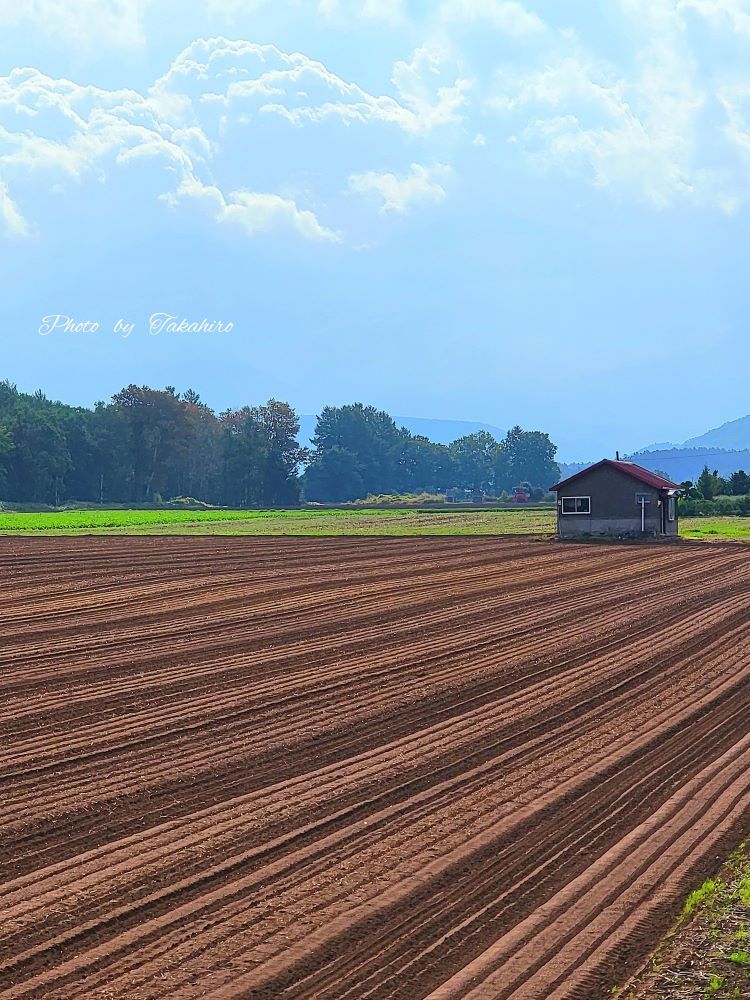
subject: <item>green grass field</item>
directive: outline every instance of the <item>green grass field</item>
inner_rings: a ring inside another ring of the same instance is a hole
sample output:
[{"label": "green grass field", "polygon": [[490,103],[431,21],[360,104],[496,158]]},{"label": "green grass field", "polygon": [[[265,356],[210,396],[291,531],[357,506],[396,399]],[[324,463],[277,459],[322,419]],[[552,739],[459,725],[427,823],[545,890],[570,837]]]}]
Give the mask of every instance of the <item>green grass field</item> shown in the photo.
[{"label": "green grass field", "polygon": [[683,537],[708,540],[732,539],[750,541],[750,517],[694,517],[692,518],[682,518],[680,525],[680,532]]},{"label": "green grass field", "polygon": [[[553,534],[555,530],[555,511],[550,509],[456,510],[365,509],[361,510],[320,509],[287,511],[237,511],[215,510],[201,511],[169,510],[88,510],[41,513],[0,512],[0,534],[13,535],[154,534],[281,535],[325,536],[332,535],[466,535]],[[681,523],[682,537],[707,540],[737,539],[750,541],[750,518],[722,517],[718,518],[685,518]]]},{"label": "green grass field", "polygon": [[141,534],[299,535],[462,535],[549,534],[554,531],[554,510],[451,511],[370,509],[364,510],[322,509],[318,510],[269,511],[99,510],[68,511],[53,513],[0,513],[0,534],[26,535]]}]

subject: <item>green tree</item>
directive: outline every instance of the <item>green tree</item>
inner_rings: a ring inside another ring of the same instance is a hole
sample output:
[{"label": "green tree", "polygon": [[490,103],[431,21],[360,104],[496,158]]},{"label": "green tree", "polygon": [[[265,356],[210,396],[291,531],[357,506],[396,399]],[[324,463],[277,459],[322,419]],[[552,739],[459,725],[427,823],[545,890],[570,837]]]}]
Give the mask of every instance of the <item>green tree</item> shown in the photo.
[{"label": "green tree", "polygon": [[218,503],[293,503],[299,495],[298,465],[303,456],[296,439],[299,426],[292,408],[274,399],[262,406],[241,408],[236,419],[222,422],[191,388],[180,396],[171,385],[162,390],[132,384],[115,395],[109,405],[99,401],[91,411],[48,400],[42,391],[30,395],[21,393],[8,381],[0,383],[0,497],[12,501],[58,503],[63,500],[135,502],[186,495]]},{"label": "green tree", "polygon": [[450,446],[450,452],[453,459],[458,485],[465,488],[490,493],[496,480],[494,474],[495,459],[498,443],[492,435],[485,431],[480,431],[455,440]]},{"label": "green tree", "polygon": [[697,487],[700,492],[703,499],[710,500],[714,498],[717,494],[718,476],[718,472],[711,473],[707,465],[705,465],[697,481]]},{"label": "green tree", "polygon": [[[325,407],[319,415],[313,440],[313,450],[304,477],[306,498],[322,501],[360,498],[372,493],[385,492],[393,488],[399,479],[399,463],[402,453],[403,437],[392,418],[388,414],[373,407],[356,403],[339,407]],[[339,482],[335,480],[336,475],[343,477]]]},{"label": "green tree", "polygon": [[132,499],[136,501],[150,501],[157,497],[182,492],[185,468],[189,462],[193,439],[188,408],[170,386],[162,391],[132,384],[113,396],[112,404],[121,414],[128,426],[132,452]]},{"label": "green tree", "polygon": [[702,499],[702,495],[694,483],[690,480],[684,480],[681,485],[683,499],[697,500]]},{"label": "green tree", "polygon": [[211,502],[222,502],[222,455],[223,443],[221,423],[212,410],[202,402],[198,393],[190,389],[180,396],[181,416],[180,424],[183,447],[172,467],[170,480],[167,487],[169,496],[188,496]]},{"label": "green tree", "polygon": [[423,492],[436,493],[458,485],[458,476],[456,462],[449,447],[432,442],[424,436],[412,436],[405,429],[401,429],[398,463],[398,477],[394,487],[400,492]]},{"label": "green tree", "polygon": [[6,427],[0,425],[0,499],[5,499],[8,482],[9,466],[14,446],[10,430]]},{"label": "green tree", "polygon": [[557,448],[551,441],[548,434],[538,431],[525,431],[519,426],[515,426],[507,434],[496,450],[495,459],[495,490],[511,490],[516,486],[525,481],[538,488],[546,489],[559,478],[560,470],[555,460]]},{"label": "green tree", "polygon": [[72,465],[65,434],[59,414],[54,413],[50,407],[22,403],[16,415],[16,420],[12,428],[13,448],[10,466],[10,478],[14,499],[57,505],[65,495],[65,478]]},{"label": "green tree", "polygon": [[347,502],[362,498],[372,491],[365,484],[361,469],[362,464],[359,456],[350,450],[335,445],[318,453],[306,470],[304,476],[304,495],[306,500],[314,502],[327,502],[336,503]]},{"label": "green tree", "polygon": [[267,438],[263,427],[254,415],[250,406],[236,411],[227,411],[221,415],[224,442],[223,451],[222,495],[225,503],[235,507],[261,506],[264,500],[266,465],[268,456]]},{"label": "green tree", "polygon": [[743,469],[732,473],[729,481],[730,485],[731,494],[737,496],[742,496],[750,494],[750,477]]},{"label": "green tree", "polygon": [[264,502],[270,505],[283,505],[299,502],[300,486],[297,472],[301,462],[306,458],[306,451],[300,448],[297,438],[300,427],[298,418],[292,407],[287,403],[272,399],[264,405],[252,408],[250,412],[254,420],[262,427],[265,437],[265,449],[266,463],[264,479]]}]

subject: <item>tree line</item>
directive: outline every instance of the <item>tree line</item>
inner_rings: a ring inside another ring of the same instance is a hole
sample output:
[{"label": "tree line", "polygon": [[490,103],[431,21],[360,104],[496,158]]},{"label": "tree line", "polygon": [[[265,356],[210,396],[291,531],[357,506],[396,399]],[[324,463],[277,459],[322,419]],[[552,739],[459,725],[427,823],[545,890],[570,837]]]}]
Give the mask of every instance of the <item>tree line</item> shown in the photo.
[{"label": "tree line", "polygon": [[216,413],[192,389],[179,394],[171,385],[163,389],[131,385],[90,409],[52,401],[40,391],[27,395],[7,381],[0,383],[0,501],[57,505],[66,502],[149,504],[185,497],[216,505],[239,507],[288,506],[301,501],[343,502],[383,493],[443,492],[454,487],[496,494],[525,482],[542,493],[560,474],[555,461],[556,447],[545,433],[514,428],[499,442],[485,432],[469,435],[446,446],[409,433],[384,412],[360,403],[339,407],[325,407],[319,416],[311,448],[300,447],[298,415],[288,403],[275,400]]},{"label": "tree line", "polygon": [[541,494],[559,477],[559,468],[555,462],[556,448],[545,432],[523,430],[516,425],[499,443],[489,432],[479,432],[459,438],[450,445],[438,444],[398,426],[386,412],[358,403],[339,407],[325,407],[318,418],[308,465],[303,476],[305,498],[314,501],[344,502],[380,493],[442,492],[455,487],[495,496],[525,482]]},{"label": "tree line", "polygon": [[706,464],[696,482],[687,479],[681,484],[683,492],[680,501],[680,512],[686,516],[700,515],[750,515],[750,476],[743,470],[736,471],[728,477],[721,477],[716,470],[712,472]]},{"label": "tree line", "polygon": [[750,494],[750,476],[743,470],[739,470],[733,473],[727,478],[720,476],[717,470],[711,472],[706,464],[703,469],[696,483],[686,480],[682,485],[685,496],[697,500],[711,500],[721,496],[745,496]]}]

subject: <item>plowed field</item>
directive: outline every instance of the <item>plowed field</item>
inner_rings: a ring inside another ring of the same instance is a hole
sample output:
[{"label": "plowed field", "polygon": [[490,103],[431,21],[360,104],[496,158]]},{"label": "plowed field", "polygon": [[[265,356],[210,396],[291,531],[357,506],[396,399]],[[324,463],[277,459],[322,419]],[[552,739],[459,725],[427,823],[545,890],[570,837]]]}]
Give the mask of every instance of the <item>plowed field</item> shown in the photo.
[{"label": "plowed field", "polygon": [[750,828],[750,552],[739,546],[580,546],[507,539],[279,539],[167,538],[0,539],[0,1000],[279,997],[524,1000],[602,997],[639,963],[691,889]]}]

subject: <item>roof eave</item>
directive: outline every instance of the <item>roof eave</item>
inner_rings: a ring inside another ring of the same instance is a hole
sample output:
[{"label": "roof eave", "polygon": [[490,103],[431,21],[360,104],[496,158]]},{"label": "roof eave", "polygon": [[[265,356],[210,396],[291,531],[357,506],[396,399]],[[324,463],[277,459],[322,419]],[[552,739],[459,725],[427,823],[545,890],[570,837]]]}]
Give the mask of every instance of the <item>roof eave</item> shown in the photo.
[{"label": "roof eave", "polygon": [[[550,492],[559,492],[560,490],[576,480],[581,476],[594,470],[604,465],[612,465],[620,471],[627,475],[629,474],[635,479],[643,482],[638,475],[622,468],[622,463],[617,463],[609,459],[603,459],[575,473],[571,476],[549,488]],[[682,487],[680,485],[659,477],[663,485],[658,485],[654,483],[646,484],[659,491],[681,491]],[[654,477],[656,474],[640,466],[636,466]],[[629,464],[636,465],[636,463],[627,463]]]}]

